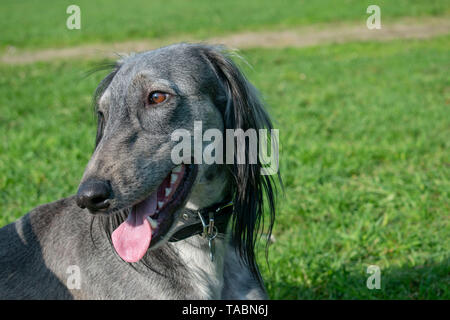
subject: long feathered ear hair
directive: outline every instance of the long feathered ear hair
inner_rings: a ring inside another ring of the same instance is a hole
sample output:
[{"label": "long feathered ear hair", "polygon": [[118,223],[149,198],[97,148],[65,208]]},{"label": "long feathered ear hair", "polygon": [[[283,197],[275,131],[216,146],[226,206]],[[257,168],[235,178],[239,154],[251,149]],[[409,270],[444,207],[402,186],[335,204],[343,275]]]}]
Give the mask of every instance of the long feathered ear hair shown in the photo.
[{"label": "long feathered ear hair", "polygon": [[[282,188],[281,176],[279,172],[275,175],[262,175],[261,170],[263,166],[259,157],[257,157],[257,162],[253,164],[249,163],[249,148],[248,139],[246,139],[245,154],[245,164],[238,164],[237,157],[236,143],[234,143],[234,163],[227,166],[230,170],[233,182],[231,191],[234,204],[234,213],[232,222],[233,240],[242,258],[250,267],[255,274],[259,275],[255,258],[255,247],[259,232],[264,228],[264,199],[267,203],[269,221],[267,233],[267,241],[270,237],[275,219],[276,179]],[[203,46],[203,53],[211,65],[221,84],[222,96],[225,96],[220,106],[224,120],[224,129],[242,129],[244,132],[249,129],[255,129],[259,143],[261,137],[259,129],[266,129],[270,133],[273,126],[256,89],[245,77],[223,48],[210,46]],[[267,255],[267,243],[266,244],[266,259]]]}]

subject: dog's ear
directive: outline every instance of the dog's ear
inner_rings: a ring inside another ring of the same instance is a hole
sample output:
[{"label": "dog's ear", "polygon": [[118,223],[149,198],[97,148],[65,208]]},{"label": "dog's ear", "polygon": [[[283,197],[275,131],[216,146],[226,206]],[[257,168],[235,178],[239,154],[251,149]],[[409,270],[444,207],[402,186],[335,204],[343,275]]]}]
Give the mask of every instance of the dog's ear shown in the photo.
[{"label": "dog's ear", "polygon": [[[264,199],[267,200],[267,204],[269,220],[268,229],[268,239],[270,236],[275,218],[276,185],[272,175],[262,175],[262,168],[261,159],[256,155],[250,155],[249,139],[245,139],[245,164],[238,164],[237,157],[238,153],[236,140],[234,144],[234,161],[232,165],[228,165],[233,180],[232,193],[234,205],[234,212],[232,224],[233,230],[233,239],[241,255],[258,276],[254,250],[259,231],[264,228]],[[221,96],[225,96],[222,104],[218,106],[223,116],[225,129],[241,129],[245,132],[249,129],[254,129],[257,136],[257,148],[259,148],[260,133],[259,129],[266,129],[271,132],[272,124],[257,91],[227,54],[218,47],[205,47],[204,53],[220,82],[222,92]],[[250,156],[256,157],[256,163],[250,163]],[[274,176],[281,182],[281,178],[279,174]]]}]

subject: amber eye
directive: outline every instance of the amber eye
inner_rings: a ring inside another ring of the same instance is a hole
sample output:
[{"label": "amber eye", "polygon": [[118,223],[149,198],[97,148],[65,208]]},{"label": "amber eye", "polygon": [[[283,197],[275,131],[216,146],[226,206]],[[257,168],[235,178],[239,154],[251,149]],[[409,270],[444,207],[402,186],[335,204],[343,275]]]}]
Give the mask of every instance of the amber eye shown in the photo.
[{"label": "amber eye", "polygon": [[163,102],[168,98],[168,94],[167,93],[155,91],[155,92],[150,93],[148,100],[149,104],[158,104]]}]

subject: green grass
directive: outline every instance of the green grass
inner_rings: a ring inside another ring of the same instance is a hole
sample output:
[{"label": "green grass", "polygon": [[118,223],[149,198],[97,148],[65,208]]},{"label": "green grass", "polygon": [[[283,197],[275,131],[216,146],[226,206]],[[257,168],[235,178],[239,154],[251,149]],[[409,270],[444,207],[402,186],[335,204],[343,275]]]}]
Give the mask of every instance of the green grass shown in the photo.
[{"label": "green grass", "polygon": [[[272,298],[400,298],[449,298],[450,273],[449,254],[450,143],[449,84],[449,36],[433,40],[386,43],[382,44],[360,43],[300,50],[264,51],[257,50],[246,53],[255,65],[255,71],[250,74],[256,85],[266,94],[273,115],[279,122],[281,145],[281,167],[287,194],[279,206],[278,222],[275,229],[276,243],[271,248],[269,257],[271,273],[263,263],[264,271]],[[371,291],[365,287],[366,267],[371,264],[379,265],[382,271],[382,290]]]},{"label": "green grass", "polygon": [[[146,39],[189,34],[200,38],[243,30],[251,30],[289,27],[319,23],[355,21],[364,25],[368,15],[365,10],[374,1],[366,0],[344,0],[340,1],[330,0],[291,0],[287,1],[259,0],[206,1],[142,0],[128,0],[124,6],[122,1],[102,0],[96,1],[80,0],[76,1],[68,0],[58,1],[50,0],[30,1],[2,0],[0,6],[0,51],[11,45],[20,48],[59,47],[89,42],[109,42],[136,39]],[[380,6],[382,22],[405,16],[415,17],[448,15],[450,8],[447,0],[400,0],[394,1],[380,0],[375,3]],[[77,4],[81,9],[81,30],[67,30],[66,25],[67,15],[66,8],[72,4]]]},{"label": "green grass", "polygon": [[[449,207],[450,179],[449,52],[450,36],[424,41],[397,41],[386,43],[355,43],[303,49],[268,50],[256,49],[243,52],[253,67],[247,74],[265,96],[280,132],[281,148],[280,164],[285,184],[285,195],[279,203],[278,218],[274,231],[276,241],[269,250],[270,271],[264,263],[264,251],[258,252],[271,299],[346,298],[350,299],[395,298],[449,298]],[[91,95],[102,74],[82,79],[83,73],[94,66],[95,62],[84,61],[56,62],[19,66],[0,66],[0,216],[0,226],[11,222],[36,206],[74,193],[94,146],[95,124],[90,104]],[[368,290],[365,285],[367,265],[380,265],[382,290]]]}]

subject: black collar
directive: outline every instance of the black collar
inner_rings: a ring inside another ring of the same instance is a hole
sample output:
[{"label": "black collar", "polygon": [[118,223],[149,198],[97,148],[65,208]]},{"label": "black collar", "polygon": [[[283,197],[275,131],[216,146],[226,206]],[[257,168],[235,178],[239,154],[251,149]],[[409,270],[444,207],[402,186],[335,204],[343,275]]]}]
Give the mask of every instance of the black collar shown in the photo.
[{"label": "black collar", "polygon": [[219,233],[225,234],[229,220],[233,212],[233,201],[228,201],[226,202],[222,202],[197,211],[191,210],[186,210],[183,214],[183,224],[179,227],[176,230],[169,240],[171,242],[179,241],[195,235],[201,234],[210,239],[215,237]]}]

